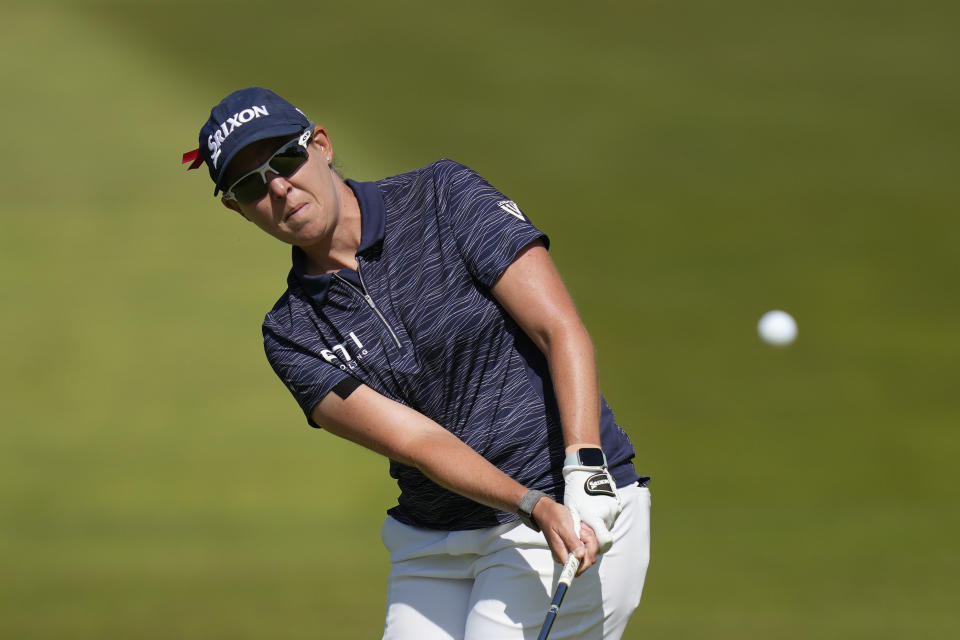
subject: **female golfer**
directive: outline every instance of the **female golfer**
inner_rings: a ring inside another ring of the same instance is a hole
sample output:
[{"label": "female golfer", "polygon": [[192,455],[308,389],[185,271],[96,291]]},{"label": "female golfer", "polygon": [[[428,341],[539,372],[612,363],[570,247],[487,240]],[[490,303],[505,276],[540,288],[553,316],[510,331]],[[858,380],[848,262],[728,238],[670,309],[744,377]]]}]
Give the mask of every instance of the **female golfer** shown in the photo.
[{"label": "female golfer", "polygon": [[592,343],[547,252],[548,240],[516,205],[469,168],[448,160],[374,182],[345,181],[333,167],[334,149],[327,131],[275,93],[259,87],[233,92],[213,108],[199,135],[200,149],[184,156],[194,169],[205,161],[223,204],[293,249],[287,289],[265,318],[263,332],[267,358],[303,410],[309,423],[386,456],[402,493],[383,524],[382,537],[391,557],[384,639],[532,639],[542,623],[559,567],[571,552],[581,558],[580,575],[569,590],[550,638],[619,638],[639,601],[649,556],[649,492],[632,465],[634,449],[599,392]]}]

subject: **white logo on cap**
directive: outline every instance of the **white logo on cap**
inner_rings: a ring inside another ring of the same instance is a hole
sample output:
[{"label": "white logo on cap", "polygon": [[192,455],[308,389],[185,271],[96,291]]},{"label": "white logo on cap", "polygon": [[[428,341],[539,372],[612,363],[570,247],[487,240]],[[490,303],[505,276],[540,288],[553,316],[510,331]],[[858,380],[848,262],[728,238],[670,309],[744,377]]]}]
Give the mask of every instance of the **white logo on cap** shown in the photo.
[{"label": "white logo on cap", "polygon": [[214,133],[208,136],[208,148],[211,153],[211,162],[214,168],[216,168],[221,151],[220,147],[229,135],[235,130],[251,120],[264,116],[270,116],[265,104],[260,106],[253,106],[242,110],[232,116],[227,118]]}]

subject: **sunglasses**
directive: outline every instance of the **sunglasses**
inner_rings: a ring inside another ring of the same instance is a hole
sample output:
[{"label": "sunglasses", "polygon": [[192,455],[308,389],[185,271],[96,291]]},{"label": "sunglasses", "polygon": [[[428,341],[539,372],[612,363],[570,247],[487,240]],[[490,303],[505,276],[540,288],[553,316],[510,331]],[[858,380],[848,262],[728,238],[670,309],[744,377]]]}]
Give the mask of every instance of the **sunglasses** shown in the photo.
[{"label": "sunglasses", "polygon": [[241,177],[223,192],[223,198],[230,200],[234,200],[241,204],[247,204],[257,201],[266,195],[269,190],[269,181],[266,174],[270,172],[284,178],[289,178],[308,160],[308,151],[306,145],[313,130],[312,126],[306,129],[304,133],[285,143],[260,166]]}]

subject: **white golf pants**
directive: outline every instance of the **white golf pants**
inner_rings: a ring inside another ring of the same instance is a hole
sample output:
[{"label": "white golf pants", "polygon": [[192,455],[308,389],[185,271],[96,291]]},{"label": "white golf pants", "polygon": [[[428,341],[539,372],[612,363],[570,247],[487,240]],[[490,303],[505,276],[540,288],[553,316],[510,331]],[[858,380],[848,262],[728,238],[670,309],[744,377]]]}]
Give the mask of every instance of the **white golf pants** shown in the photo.
[{"label": "white golf pants", "polygon": [[[384,640],[535,640],[546,615],[561,567],[555,563],[543,535],[517,523],[476,530],[448,532],[410,527],[388,517],[381,531],[393,565],[388,583]],[[650,491],[646,488],[633,485],[618,489],[624,509],[614,525],[614,545],[596,564],[575,580],[565,596],[549,639],[618,640],[639,602],[649,560],[650,525]]]}]

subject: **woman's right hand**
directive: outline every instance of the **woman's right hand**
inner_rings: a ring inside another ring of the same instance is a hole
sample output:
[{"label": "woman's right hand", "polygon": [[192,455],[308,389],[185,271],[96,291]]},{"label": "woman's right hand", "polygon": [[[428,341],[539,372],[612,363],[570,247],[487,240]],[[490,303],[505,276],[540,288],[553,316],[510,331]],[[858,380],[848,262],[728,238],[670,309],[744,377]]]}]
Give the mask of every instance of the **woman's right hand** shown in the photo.
[{"label": "woman's right hand", "polygon": [[565,564],[568,554],[572,553],[582,559],[577,573],[578,577],[596,561],[599,546],[595,533],[588,525],[581,523],[579,537],[574,530],[574,520],[569,510],[564,506],[547,497],[540,499],[532,512],[532,516],[542,531],[557,563]]}]

